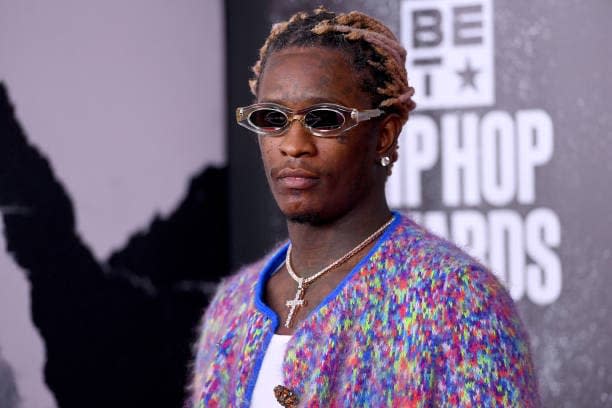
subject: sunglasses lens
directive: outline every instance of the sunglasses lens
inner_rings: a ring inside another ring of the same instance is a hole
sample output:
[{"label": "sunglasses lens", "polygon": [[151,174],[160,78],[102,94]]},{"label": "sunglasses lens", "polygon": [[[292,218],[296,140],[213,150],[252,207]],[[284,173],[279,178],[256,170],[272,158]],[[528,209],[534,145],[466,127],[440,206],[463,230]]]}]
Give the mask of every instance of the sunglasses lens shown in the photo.
[{"label": "sunglasses lens", "polygon": [[321,131],[329,131],[338,129],[343,126],[345,119],[344,115],[340,112],[329,108],[319,108],[312,110],[305,115],[304,120],[305,124],[309,127]]},{"label": "sunglasses lens", "polygon": [[264,108],[256,110],[249,115],[249,121],[255,126],[264,130],[277,130],[281,128],[286,125],[287,121],[287,116],[281,111],[269,108]]}]

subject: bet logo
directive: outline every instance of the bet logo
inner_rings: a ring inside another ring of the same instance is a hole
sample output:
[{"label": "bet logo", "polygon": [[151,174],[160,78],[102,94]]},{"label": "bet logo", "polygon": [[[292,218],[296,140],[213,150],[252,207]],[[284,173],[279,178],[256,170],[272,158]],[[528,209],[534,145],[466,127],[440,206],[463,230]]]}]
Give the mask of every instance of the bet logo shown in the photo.
[{"label": "bet logo", "polygon": [[419,108],[424,110],[484,106],[490,106],[495,104],[493,33],[493,0],[401,0],[401,41],[408,52],[406,65],[411,85],[416,88],[415,100]]}]

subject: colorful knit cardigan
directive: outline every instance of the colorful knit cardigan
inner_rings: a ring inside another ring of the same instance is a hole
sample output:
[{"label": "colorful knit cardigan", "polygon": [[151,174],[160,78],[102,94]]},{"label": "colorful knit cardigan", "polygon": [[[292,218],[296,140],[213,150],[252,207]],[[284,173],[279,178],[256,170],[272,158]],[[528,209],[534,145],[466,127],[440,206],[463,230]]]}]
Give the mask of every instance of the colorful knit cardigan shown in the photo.
[{"label": "colorful knit cardigan", "polygon": [[[452,244],[428,232],[397,212],[395,219],[368,254],[304,321],[299,322],[289,343],[283,365],[284,385],[296,393],[301,407],[528,407],[539,406],[535,379],[526,336],[511,299],[495,277],[482,266]],[[189,407],[248,407],[265,351],[279,323],[277,315],[262,301],[266,279],[284,262],[287,245],[266,260],[245,268],[223,282],[204,316],[194,369]]]}]

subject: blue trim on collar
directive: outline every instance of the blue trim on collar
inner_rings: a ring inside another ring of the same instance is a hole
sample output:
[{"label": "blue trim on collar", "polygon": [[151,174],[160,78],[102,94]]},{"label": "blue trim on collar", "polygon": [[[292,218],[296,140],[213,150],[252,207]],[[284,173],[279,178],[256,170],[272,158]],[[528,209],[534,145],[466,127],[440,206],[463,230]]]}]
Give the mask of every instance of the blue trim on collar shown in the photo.
[{"label": "blue trim on collar", "polygon": [[[364,264],[368,262],[372,256],[394,231],[401,220],[401,214],[396,211],[392,212],[394,219],[392,222],[378,239],[375,244],[370,250],[367,255],[362,258],[344,278],[336,287],[336,288],[327,295],[316,308],[313,309],[300,323],[302,323],[310,319],[314,315],[319,312],[321,308],[334,299],[361,268]],[[299,323],[294,331],[294,335],[300,330]]]},{"label": "blue trim on collar", "polygon": [[290,242],[287,242],[270,258],[263,268],[259,275],[257,283],[256,282],[254,304],[257,310],[261,312],[267,317],[272,320],[274,333],[279,323],[279,317],[264,301],[264,295],[265,285],[273,273],[284,263],[286,254]]}]

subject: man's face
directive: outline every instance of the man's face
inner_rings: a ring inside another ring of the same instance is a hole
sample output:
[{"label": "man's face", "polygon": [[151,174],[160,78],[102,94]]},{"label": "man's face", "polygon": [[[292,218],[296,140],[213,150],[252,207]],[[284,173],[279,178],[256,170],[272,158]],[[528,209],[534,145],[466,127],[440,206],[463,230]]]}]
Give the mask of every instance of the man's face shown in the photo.
[{"label": "man's face", "polygon": [[[314,136],[305,129],[299,121],[294,121],[286,132],[280,136],[259,136],[259,144],[269,185],[279,207],[288,219],[299,222],[322,223],[334,220],[372,199],[375,194],[374,186],[384,184],[377,163],[378,156],[376,152],[378,123],[374,120],[364,122],[338,137],[324,138]],[[303,109],[317,103],[328,102],[362,110],[372,108],[369,96],[361,90],[361,79],[354,73],[342,52],[332,49],[313,47],[309,48],[290,48],[276,52],[269,56],[259,85],[258,102],[273,102],[295,110]]]}]

